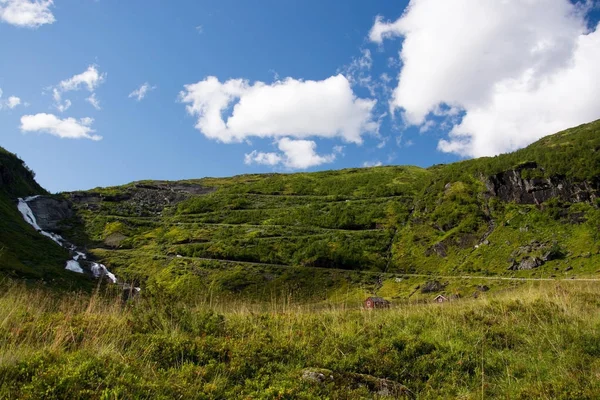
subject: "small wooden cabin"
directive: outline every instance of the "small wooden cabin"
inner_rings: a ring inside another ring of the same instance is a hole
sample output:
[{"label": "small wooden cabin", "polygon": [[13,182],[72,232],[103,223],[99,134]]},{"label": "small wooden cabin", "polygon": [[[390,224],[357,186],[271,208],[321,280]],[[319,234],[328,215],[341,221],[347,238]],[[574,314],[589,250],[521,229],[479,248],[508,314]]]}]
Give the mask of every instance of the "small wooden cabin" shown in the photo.
[{"label": "small wooden cabin", "polygon": [[439,294],[441,295],[437,295],[434,299],[434,302],[440,303],[447,302],[448,300],[448,298],[443,295]]},{"label": "small wooden cabin", "polygon": [[368,297],[364,302],[364,308],[367,309],[385,308],[389,308],[390,306],[390,302],[380,297]]}]

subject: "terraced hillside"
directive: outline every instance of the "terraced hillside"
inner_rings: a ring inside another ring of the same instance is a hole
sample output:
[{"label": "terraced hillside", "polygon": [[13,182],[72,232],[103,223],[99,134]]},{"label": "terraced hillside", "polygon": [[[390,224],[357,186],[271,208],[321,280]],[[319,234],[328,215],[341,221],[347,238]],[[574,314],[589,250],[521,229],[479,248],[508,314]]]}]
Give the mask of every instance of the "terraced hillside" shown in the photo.
[{"label": "terraced hillside", "polygon": [[600,268],[600,215],[598,197],[600,186],[600,121],[595,122],[547,137],[522,150],[509,154],[422,169],[415,167],[380,167],[311,173],[248,175],[220,179],[212,178],[177,182],[145,181],[122,186],[62,194],[74,207],[78,218],[65,222],[64,229],[68,238],[87,247],[121,277],[169,295],[192,296],[214,293],[235,293],[262,298],[277,292],[314,298],[361,298],[368,292],[395,298],[430,296],[415,288],[438,277],[434,292],[465,295],[475,294],[486,280],[458,279],[467,275],[481,277],[563,278],[595,276]]}]

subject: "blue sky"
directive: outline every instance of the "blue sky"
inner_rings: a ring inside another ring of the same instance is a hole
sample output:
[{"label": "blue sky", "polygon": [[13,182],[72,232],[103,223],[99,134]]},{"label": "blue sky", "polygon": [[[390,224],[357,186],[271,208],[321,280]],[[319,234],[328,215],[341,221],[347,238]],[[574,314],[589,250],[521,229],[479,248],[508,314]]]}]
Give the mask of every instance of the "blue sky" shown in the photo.
[{"label": "blue sky", "polygon": [[[0,0],[0,91],[0,146],[18,154],[37,174],[37,181],[52,192],[121,184],[140,179],[181,179],[275,171],[284,172],[346,168],[374,164],[410,164],[424,166],[513,150],[560,129],[600,117],[599,99],[585,88],[599,89],[600,83],[592,71],[600,70],[598,12],[593,1],[577,7],[565,0],[532,1],[530,6],[500,6],[492,0],[417,0],[403,16],[408,1],[184,1]],[[149,89],[141,100],[130,94],[146,82]],[[100,103],[95,108],[88,99],[92,96]]]}]

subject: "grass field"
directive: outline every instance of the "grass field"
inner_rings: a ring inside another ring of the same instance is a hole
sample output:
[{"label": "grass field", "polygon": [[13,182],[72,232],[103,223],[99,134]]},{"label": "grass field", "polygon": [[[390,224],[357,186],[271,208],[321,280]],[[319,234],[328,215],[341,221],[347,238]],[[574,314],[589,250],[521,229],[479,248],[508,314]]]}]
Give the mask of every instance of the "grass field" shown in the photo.
[{"label": "grass field", "polygon": [[[515,289],[442,304],[422,303],[397,304],[387,311],[365,311],[352,304],[323,305],[296,304],[288,298],[274,296],[269,302],[227,301],[207,293],[194,304],[141,296],[124,305],[118,293],[107,292],[62,294],[5,281],[0,296],[0,397],[9,399],[72,398],[109,399],[132,398],[264,399],[389,398],[395,393],[381,389],[381,379],[398,382],[420,398],[596,399],[600,394],[600,282],[525,282]],[[322,382],[311,378],[321,373],[327,378]]]}]

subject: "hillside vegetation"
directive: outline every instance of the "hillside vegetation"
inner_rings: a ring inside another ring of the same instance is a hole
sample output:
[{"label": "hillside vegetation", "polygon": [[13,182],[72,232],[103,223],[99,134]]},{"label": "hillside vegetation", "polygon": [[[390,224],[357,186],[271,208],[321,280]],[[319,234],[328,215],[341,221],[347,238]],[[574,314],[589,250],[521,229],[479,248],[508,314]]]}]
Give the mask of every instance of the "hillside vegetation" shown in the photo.
[{"label": "hillside vegetation", "polygon": [[[146,399],[301,399],[432,398],[597,399],[600,392],[600,202],[600,120],[547,137],[522,150],[510,154],[424,168],[402,166],[352,169],[311,173],[251,175],[172,182],[146,181],[115,187],[52,195],[52,201],[39,202],[38,208],[57,204],[75,212],[56,223],[62,235],[119,275],[119,285],[63,270],[69,253],[31,228],[17,211],[17,197],[37,194],[50,196],[34,182],[33,174],[15,155],[0,150],[0,272],[9,278],[0,279],[0,398],[15,399]],[[361,307],[366,296],[375,294],[392,301],[392,308],[367,311]],[[123,295],[124,282],[142,287],[138,296]],[[440,293],[449,301],[439,304],[431,302]]]},{"label": "hillside vegetation", "polygon": [[34,230],[23,219],[17,208],[17,197],[48,194],[35,181],[33,172],[15,155],[5,150],[0,147],[0,272],[6,276],[45,281],[51,283],[56,287],[80,286],[86,283],[64,270],[65,261],[68,257],[68,252]]},{"label": "hillside vegetation", "polygon": [[[310,173],[246,175],[229,178],[209,178],[177,182],[147,181],[62,195],[72,201],[82,223],[75,223],[69,234],[76,243],[86,243],[95,255],[124,278],[153,290],[186,296],[211,289],[263,299],[278,291],[292,292],[303,298],[326,299],[344,292],[357,300],[370,292],[404,300],[428,279],[406,281],[410,274],[446,277],[467,275],[530,278],[565,278],[594,276],[600,267],[600,214],[597,197],[600,186],[600,121],[593,122],[550,136],[514,153],[430,167],[379,167]],[[463,290],[450,283],[438,291],[448,294],[471,295],[476,291],[471,284]],[[499,283],[492,289],[505,287]]]}]

